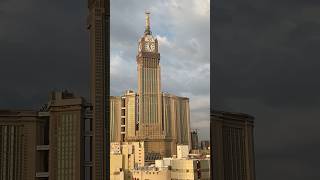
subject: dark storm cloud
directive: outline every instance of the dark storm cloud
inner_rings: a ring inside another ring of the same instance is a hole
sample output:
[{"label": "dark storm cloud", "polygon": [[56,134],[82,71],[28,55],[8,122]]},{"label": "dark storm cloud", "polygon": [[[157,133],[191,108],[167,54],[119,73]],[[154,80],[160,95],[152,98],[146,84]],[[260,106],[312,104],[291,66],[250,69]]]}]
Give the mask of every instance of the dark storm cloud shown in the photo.
[{"label": "dark storm cloud", "polygon": [[0,92],[1,96],[0,105],[1,108],[25,108],[32,107],[37,108],[47,101],[47,97],[49,92],[54,89],[61,89],[65,88],[73,90],[79,95],[88,97],[89,82],[88,36],[85,28],[86,18],[86,2],[70,1],[52,1],[34,0],[24,1],[13,0],[9,1],[0,1],[0,14],[0,59],[1,63],[0,70],[0,79],[1,85]]},{"label": "dark storm cloud", "polygon": [[224,109],[241,112],[248,113],[256,117],[255,124],[255,135],[256,157],[257,179],[261,180],[304,179],[319,179],[320,175],[317,171],[319,158],[318,153],[320,145],[320,138],[318,128],[320,124],[319,120],[320,114],[320,86],[318,78],[320,74],[319,50],[320,44],[320,1],[263,0],[253,1],[226,1],[214,0],[214,12],[214,63],[213,76],[214,106],[218,109]]},{"label": "dark storm cloud", "polygon": [[[222,75],[226,80],[228,89],[233,90],[238,87],[235,93],[250,96],[255,95],[263,98],[265,102],[271,105],[285,105],[283,106],[305,103],[314,103],[315,97],[320,89],[320,84],[312,83],[317,73],[317,68],[320,64],[316,59],[319,55],[319,51],[315,50],[320,46],[319,21],[320,20],[313,18],[313,22],[310,15],[305,15],[305,9],[312,8],[315,13],[315,7],[308,7],[301,6],[301,9],[295,7],[296,11],[285,11],[288,13],[276,13],[282,8],[269,6],[255,9],[244,3],[234,10],[225,10],[225,14],[219,14],[219,7],[216,13],[215,21],[216,33],[215,38],[216,72],[220,68],[225,70],[216,76]],[[231,81],[227,79],[231,79],[236,72],[238,80]],[[298,91],[305,96],[295,96]],[[224,59],[224,63],[220,63],[219,59]],[[251,79],[246,77],[252,73]],[[310,13],[318,16],[320,18],[319,14]],[[258,66],[264,68],[254,68]],[[233,71],[231,75],[228,72]],[[230,49],[225,48],[227,45]],[[267,87],[268,93],[265,92]],[[276,79],[274,75],[278,75]],[[235,69],[234,67],[240,67]]]}]

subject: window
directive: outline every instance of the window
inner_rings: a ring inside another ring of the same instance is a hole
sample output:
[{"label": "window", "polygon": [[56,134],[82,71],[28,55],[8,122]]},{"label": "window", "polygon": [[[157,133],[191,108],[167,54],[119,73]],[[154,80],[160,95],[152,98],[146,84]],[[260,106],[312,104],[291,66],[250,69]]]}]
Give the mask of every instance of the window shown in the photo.
[{"label": "window", "polygon": [[84,175],[84,179],[86,180],[90,180],[92,176],[92,168],[88,166],[86,167],[85,168]]},{"label": "window", "polygon": [[85,152],[83,153],[85,153],[85,157],[84,160],[87,161],[91,161],[92,157],[91,149],[92,145],[92,137],[88,136],[87,135],[84,139]]},{"label": "window", "polygon": [[92,129],[92,124],[90,123],[92,123],[90,118],[86,118],[85,120],[85,124],[84,127],[85,125],[84,129],[85,127],[85,132],[90,132]]}]

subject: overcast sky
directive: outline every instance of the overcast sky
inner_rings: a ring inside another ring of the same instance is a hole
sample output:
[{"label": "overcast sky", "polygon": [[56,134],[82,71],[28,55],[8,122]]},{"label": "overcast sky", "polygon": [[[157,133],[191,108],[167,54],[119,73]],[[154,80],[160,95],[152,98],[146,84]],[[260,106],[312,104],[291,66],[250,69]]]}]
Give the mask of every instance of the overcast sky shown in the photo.
[{"label": "overcast sky", "polygon": [[162,0],[157,1],[143,0],[134,0],[130,1],[124,0],[111,0],[111,91],[111,95],[121,95],[124,90],[131,88],[137,91],[137,72],[136,57],[138,46],[138,41],[144,33],[145,25],[145,10],[151,11],[150,17],[152,34],[158,39],[159,43],[161,73],[162,91],[172,93],[179,96],[186,96],[190,98],[191,120],[191,128],[199,130],[200,139],[204,140],[209,139],[210,77],[210,11],[209,0],[186,0],[182,1]]},{"label": "overcast sky", "polygon": [[213,75],[213,103],[216,109],[247,113],[255,116],[255,145],[257,176],[257,180],[299,180],[303,179],[314,180],[320,179],[320,154],[320,136],[319,132],[320,124],[320,86],[319,81],[320,69],[320,1],[316,0],[305,1],[301,0],[214,0],[214,15],[213,24],[214,38],[213,44],[214,52],[214,67],[212,71]]},{"label": "overcast sky", "polygon": [[[320,119],[319,49],[320,45],[320,0],[214,0],[214,51],[213,86],[214,104],[216,109],[247,113],[255,116],[255,144],[257,180],[320,180],[320,137],[319,133]],[[87,1],[83,0],[0,0],[0,108],[37,108],[47,101],[49,90],[67,88],[82,96],[89,97],[89,70],[88,33],[86,29]],[[199,100],[193,107],[201,107],[206,100],[207,87],[205,83],[207,74],[207,56],[205,45],[209,37],[202,36],[208,32],[206,21],[209,19],[202,18],[206,8],[200,5],[206,1],[194,0],[199,5],[187,6],[185,0],[169,1],[158,6],[159,1],[146,1],[147,5],[143,5],[137,0],[127,0],[127,3],[138,2],[143,7],[137,7],[138,3],[121,6],[121,0],[113,1],[112,7],[117,7],[119,11],[112,10],[111,18],[127,17],[118,23],[112,22],[112,32],[119,35],[112,36],[113,59],[118,58],[119,64],[113,62],[112,67],[117,67],[123,62],[131,63],[132,68],[122,72],[130,75],[131,80],[120,84],[119,89],[136,88],[136,72],[135,55],[137,47],[137,40],[144,32],[144,9],[150,7],[153,34],[163,38],[160,46],[163,83],[163,90],[179,95],[189,93],[190,103],[195,98]],[[205,121],[204,112],[192,110],[194,116],[200,117],[196,120]],[[119,72],[112,68],[113,80],[120,76],[114,76]],[[192,72],[184,73],[189,69],[192,64]],[[178,71],[172,77],[169,73],[174,71]],[[111,93],[116,94],[121,93],[114,89]],[[186,11],[194,16],[184,15]],[[191,28],[189,21],[195,23]],[[132,17],[127,15],[133,11]],[[114,32],[117,27],[120,31]],[[169,80],[164,82],[165,77]]]}]

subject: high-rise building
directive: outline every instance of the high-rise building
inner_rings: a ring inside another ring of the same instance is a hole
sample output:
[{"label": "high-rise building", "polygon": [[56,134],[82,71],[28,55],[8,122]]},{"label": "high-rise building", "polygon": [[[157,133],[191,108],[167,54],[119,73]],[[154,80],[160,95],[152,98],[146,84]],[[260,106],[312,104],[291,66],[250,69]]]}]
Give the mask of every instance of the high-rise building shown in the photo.
[{"label": "high-rise building", "polygon": [[150,20],[149,13],[146,13],[146,25],[145,32],[142,38],[140,38],[137,58],[138,72],[138,84],[139,108],[139,130],[140,136],[149,137],[153,139],[161,139],[162,131],[162,127],[161,129],[163,123],[161,115],[162,104],[161,97],[160,68],[160,54],[158,51],[158,43],[157,39],[152,36],[150,26]]},{"label": "high-rise building", "polygon": [[109,174],[108,163],[109,149],[110,135],[109,128],[110,122],[108,121],[109,117],[108,112],[109,114],[109,75],[110,63],[109,46],[110,40],[109,36],[110,17],[109,0],[88,0],[88,6],[89,10],[88,23],[87,27],[90,34],[90,47],[91,69],[91,101],[93,108],[92,137],[92,180],[101,180],[106,179]]},{"label": "high-rise building", "polygon": [[0,110],[0,180],[7,180],[11,179],[18,180],[33,180],[48,179],[48,137],[45,133],[48,131],[47,126],[47,119],[39,116],[37,111],[21,110]]},{"label": "high-rise building", "polygon": [[85,101],[83,97],[76,97],[71,93],[67,91],[59,92],[57,91],[50,94],[49,102],[39,111],[26,111],[0,110],[0,180],[13,179],[22,180],[40,180],[53,179],[57,180],[68,179],[87,180],[91,179],[92,160],[91,155],[92,123],[92,106]]},{"label": "high-rise building", "polygon": [[200,146],[202,150],[208,150],[210,146],[210,141],[206,140],[204,140],[200,142]]},{"label": "high-rise building", "polygon": [[198,135],[198,131],[197,130],[193,130],[192,132],[191,130],[191,148],[192,150],[196,150],[199,149]]},{"label": "high-rise building", "polygon": [[255,180],[255,162],[254,155],[253,126],[253,122],[254,118],[249,115],[238,113],[234,113],[218,111],[214,111],[211,115],[211,141],[212,163],[213,179],[216,180],[228,179],[237,180]]},{"label": "high-rise building", "polygon": [[146,156],[146,163],[151,162],[162,157],[170,157],[176,153],[176,145],[181,144],[188,145],[191,149],[190,118],[189,99],[186,97],[180,97],[170,94],[161,92],[160,54],[158,50],[158,40],[152,35],[150,23],[150,13],[146,12],[146,20],[145,31],[138,43],[138,52],[136,57],[138,74],[138,89],[137,93],[132,90],[126,91],[122,96],[110,98],[110,105],[111,109],[110,116],[110,130],[116,134],[111,135],[112,142],[127,142],[144,141]]},{"label": "high-rise building", "polygon": [[82,97],[76,97],[71,93],[66,91],[62,92],[52,92],[48,105],[49,119],[49,140],[50,144],[49,163],[49,177],[52,179],[62,180],[63,179],[75,179],[84,180],[90,176],[90,172],[91,166],[86,166],[84,162],[91,162],[89,149],[91,138],[89,134],[87,137],[86,133],[91,133],[91,107]]},{"label": "high-rise building", "polygon": [[121,131],[124,127],[125,129],[125,121],[123,117],[121,115],[121,110],[122,112],[121,106],[122,98],[117,96],[110,96],[110,142],[121,142],[122,139],[124,139],[125,133],[125,131]]}]

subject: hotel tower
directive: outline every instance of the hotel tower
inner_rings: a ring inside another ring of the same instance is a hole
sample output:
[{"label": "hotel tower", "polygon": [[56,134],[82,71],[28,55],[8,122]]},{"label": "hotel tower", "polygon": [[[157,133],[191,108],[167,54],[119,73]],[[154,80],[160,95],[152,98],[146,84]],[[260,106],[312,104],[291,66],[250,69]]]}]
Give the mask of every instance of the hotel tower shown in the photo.
[{"label": "hotel tower", "polygon": [[158,40],[152,34],[150,23],[150,13],[146,11],[145,28],[144,33],[138,42],[137,54],[136,59],[137,64],[138,86],[138,91],[128,90],[121,96],[111,96],[110,101],[110,128],[111,142],[130,142],[143,141],[145,148],[145,162],[153,161],[162,157],[169,157],[176,154],[176,144],[183,144],[190,145],[190,121],[189,98],[174,96],[176,95],[161,92],[161,82],[160,59],[159,47]]}]

